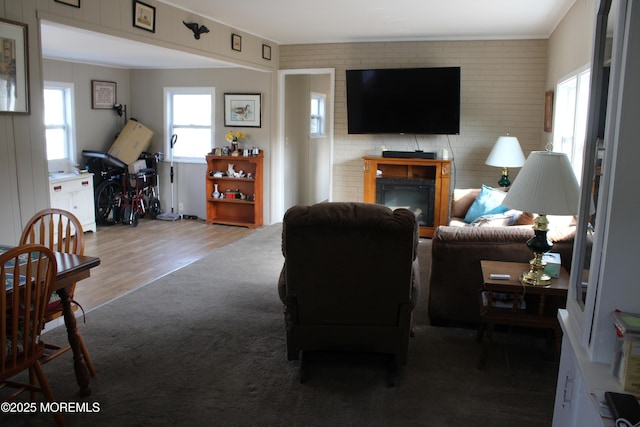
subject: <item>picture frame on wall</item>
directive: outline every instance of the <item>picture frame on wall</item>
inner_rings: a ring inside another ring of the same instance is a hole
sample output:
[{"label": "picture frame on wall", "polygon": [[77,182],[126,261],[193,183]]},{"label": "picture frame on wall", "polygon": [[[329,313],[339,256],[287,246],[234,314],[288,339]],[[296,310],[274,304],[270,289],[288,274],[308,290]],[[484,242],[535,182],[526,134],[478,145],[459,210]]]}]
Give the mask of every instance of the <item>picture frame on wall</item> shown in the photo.
[{"label": "picture frame on wall", "polygon": [[262,44],[262,58],[266,60],[271,60],[271,46],[264,44]]},{"label": "picture frame on wall", "polygon": [[261,94],[247,94],[225,93],[224,98],[225,107],[224,112],[225,126],[232,127],[261,127]]},{"label": "picture frame on wall", "polygon": [[140,1],[134,0],[133,5],[133,26],[139,28],[155,33],[156,12],[156,8]]},{"label": "picture frame on wall", "polygon": [[80,8],[80,1],[82,0],[55,0],[55,2],[71,6],[78,8]]},{"label": "picture frame on wall", "polygon": [[544,123],[544,132],[552,132],[553,126],[553,113],[554,93],[551,89],[545,93]]},{"label": "picture frame on wall", "polygon": [[241,50],[242,37],[239,35],[234,33],[231,37],[231,46],[232,50],[240,52]]},{"label": "picture frame on wall", "polygon": [[91,81],[92,87],[92,109],[113,109],[116,102],[116,91],[117,87],[115,82],[105,81],[93,80]]},{"label": "picture frame on wall", "polygon": [[28,37],[28,26],[25,24],[0,18],[0,79],[5,83],[0,86],[0,113],[17,114],[29,114],[29,108]]}]

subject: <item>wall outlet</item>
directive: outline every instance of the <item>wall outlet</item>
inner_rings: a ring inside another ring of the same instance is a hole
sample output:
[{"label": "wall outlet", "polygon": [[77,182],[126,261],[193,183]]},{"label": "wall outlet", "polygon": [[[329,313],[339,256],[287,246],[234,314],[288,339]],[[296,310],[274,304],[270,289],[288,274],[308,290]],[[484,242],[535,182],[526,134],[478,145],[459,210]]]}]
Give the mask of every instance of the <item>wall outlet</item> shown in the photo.
[{"label": "wall outlet", "polygon": [[184,210],[183,203],[180,202],[178,205],[178,211],[181,212]]}]

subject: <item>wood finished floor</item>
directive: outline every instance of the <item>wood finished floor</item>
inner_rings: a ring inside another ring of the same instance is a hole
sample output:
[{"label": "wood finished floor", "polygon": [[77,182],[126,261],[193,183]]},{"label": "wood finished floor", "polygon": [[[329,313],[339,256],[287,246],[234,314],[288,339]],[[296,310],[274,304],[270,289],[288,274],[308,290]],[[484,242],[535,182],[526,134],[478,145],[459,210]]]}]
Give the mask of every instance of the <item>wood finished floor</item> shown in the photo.
[{"label": "wood finished floor", "polygon": [[219,225],[208,225],[200,220],[186,220],[168,221],[141,219],[137,228],[126,225],[99,226],[96,232],[85,232],[85,254],[99,257],[102,263],[92,270],[90,277],[78,283],[74,297],[86,311],[99,306],[205,256],[217,248],[231,243],[256,231],[248,228]]}]

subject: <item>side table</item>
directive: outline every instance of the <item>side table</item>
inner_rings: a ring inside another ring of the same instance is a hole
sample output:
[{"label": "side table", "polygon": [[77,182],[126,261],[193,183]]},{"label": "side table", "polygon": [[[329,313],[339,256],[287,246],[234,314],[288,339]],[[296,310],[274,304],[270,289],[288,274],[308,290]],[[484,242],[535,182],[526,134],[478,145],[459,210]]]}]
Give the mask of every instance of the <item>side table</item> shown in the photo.
[{"label": "side table", "polygon": [[[566,306],[566,302],[569,283],[569,273],[562,267],[559,278],[553,278],[549,286],[534,286],[522,284],[519,280],[521,274],[529,269],[529,263],[519,263],[481,260],[481,266],[483,277],[483,288],[480,294],[480,301],[482,324],[478,332],[478,340],[482,342],[482,350],[477,369],[484,369],[485,364],[495,324],[547,329],[553,330],[556,352],[559,356],[561,348],[562,332],[557,319],[557,310]],[[511,277],[506,280],[492,279],[491,274],[506,274]],[[512,301],[499,308],[496,303],[496,292],[502,301]]]}]

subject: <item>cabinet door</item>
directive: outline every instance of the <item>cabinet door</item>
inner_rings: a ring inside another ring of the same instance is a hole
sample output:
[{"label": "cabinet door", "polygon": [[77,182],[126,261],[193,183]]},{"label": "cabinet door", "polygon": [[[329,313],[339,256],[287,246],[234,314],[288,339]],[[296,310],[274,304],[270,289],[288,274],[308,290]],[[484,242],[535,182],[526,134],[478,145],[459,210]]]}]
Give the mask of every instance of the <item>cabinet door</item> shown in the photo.
[{"label": "cabinet door", "polygon": [[72,211],[72,204],[70,194],[72,194],[68,191],[63,183],[50,183],[50,204],[52,208],[65,209],[63,210]]},{"label": "cabinet door", "polygon": [[70,199],[71,210],[78,218],[82,224],[85,231],[89,231],[88,229],[95,231],[95,218],[94,201],[92,183],[87,188],[71,193],[71,201]]},{"label": "cabinet door", "polygon": [[558,374],[553,420],[552,427],[566,427],[574,425],[577,406],[576,397],[579,386],[579,379],[577,375],[577,363],[569,339],[563,336],[561,357]]}]

